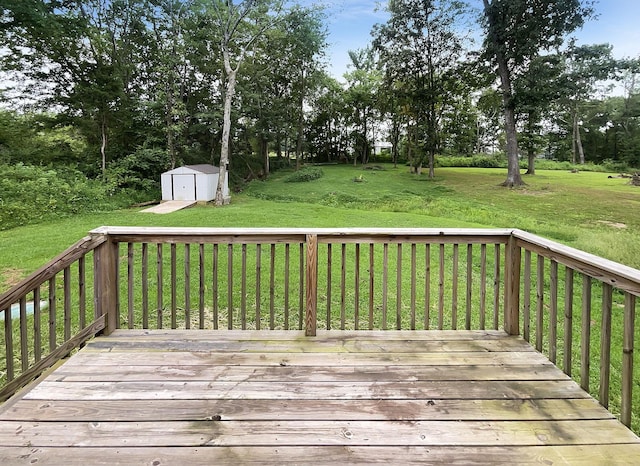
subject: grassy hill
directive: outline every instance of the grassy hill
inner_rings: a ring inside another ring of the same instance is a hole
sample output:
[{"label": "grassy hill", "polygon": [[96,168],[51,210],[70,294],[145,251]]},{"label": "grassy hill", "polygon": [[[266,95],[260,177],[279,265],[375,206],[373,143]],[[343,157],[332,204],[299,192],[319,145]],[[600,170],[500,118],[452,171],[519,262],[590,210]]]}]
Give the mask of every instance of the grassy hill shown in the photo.
[{"label": "grassy hill", "polygon": [[253,181],[243,193],[235,195],[231,205],[222,208],[199,206],[168,215],[141,214],[135,209],[97,214],[85,214],[57,221],[0,231],[0,288],[3,289],[69,246],[93,228],[103,225],[239,227],[245,226],[282,227],[493,227],[520,228],[640,269],[640,188],[629,185],[625,179],[609,178],[607,174],[590,172],[540,171],[538,175],[526,178],[528,185],[523,189],[509,190],[498,186],[505,176],[503,169],[439,168],[435,181],[409,173],[407,167],[382,166],[383,170],[364,170],[357,166],[322,166],[324,176],[317,180],[299,183],[285,182],[290,172],[279,172],[267,181]]}]

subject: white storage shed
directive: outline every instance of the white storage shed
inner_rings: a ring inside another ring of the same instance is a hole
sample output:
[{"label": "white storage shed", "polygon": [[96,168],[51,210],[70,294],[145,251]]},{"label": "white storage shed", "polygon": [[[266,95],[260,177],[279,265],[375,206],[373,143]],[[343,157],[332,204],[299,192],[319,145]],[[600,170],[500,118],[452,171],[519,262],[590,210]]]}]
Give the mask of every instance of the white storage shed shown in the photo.
[{"label": "white storage shed", "polygon": [[[165,201],[175,200],[184,201],[202,201],[206,202],[214,199],[219,176],[219,168],[212,165],[194,165],[179,167],[161,174],[162,200]],[[226,200],[229,196],[228,173],[226,173],[223,194]]]}]

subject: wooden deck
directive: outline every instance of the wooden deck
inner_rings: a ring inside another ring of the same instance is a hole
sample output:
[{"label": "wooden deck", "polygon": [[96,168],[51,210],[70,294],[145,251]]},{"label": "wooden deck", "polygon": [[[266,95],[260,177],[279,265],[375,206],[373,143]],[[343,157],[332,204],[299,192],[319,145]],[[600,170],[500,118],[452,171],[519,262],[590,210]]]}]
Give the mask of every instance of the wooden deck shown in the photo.
[{"label": "wooden deck", "polygon": [[99,338],[0,407],[0,464],[150,464],[337,464],[370,463],[398,464],[429,463],[470,464],[639,464],[640,440],[551,363],[520,338],[496,331],[459,331],[319,332],[317,337],[308,338],[298,331],[121,331]]}]

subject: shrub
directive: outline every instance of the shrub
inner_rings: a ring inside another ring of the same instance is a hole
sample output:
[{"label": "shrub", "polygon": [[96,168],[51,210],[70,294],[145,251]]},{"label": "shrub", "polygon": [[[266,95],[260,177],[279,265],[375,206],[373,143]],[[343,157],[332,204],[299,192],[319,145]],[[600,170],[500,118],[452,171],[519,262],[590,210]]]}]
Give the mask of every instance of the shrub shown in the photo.
[{"label": "shrub", "polygon": [[286,182],[307,182],[315,180],[321,178],[325,173],[318,167],[306,167],[302,169],[287,176],[284,180]]},{"label": "shrub", "polygon": [[479,168],[502,168],[506,167],[506,161],[499,155],[475,155],[471,157],[459,156],[442,156],[436,158],[436,166],[443,167],[456,167]]},{"label": "shrub", "polygon": [[130,200],[124,196],[110,196],[106,185],[98,181],[87,179],[82,173],[70,168],[52,169],[18,163],[13,165],[0,164],[0,229],[4,230],[24,225],[72,215],[77,213],[107,211],[126,206]]}]

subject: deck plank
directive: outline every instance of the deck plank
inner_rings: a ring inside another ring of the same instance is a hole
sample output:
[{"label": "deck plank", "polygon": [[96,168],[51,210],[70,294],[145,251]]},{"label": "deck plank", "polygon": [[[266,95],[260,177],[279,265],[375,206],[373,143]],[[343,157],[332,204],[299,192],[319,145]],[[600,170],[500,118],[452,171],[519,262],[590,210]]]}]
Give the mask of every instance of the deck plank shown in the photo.
[{"label": "deck plank", "polygon": [[511,420],[525,421],[534,420],[581,420],[614,419],[613,415],[592,399],[510,400],[379,400],[360,400],[356,403],[342,400],[286,400],[250,399],[240,401],[227,399],[217,400],[145,400],[145,409],[136,409],[139,405],[139,400],[42,400],[25,399],[0,414],[0,420],[73,422],[78,421],[152,421],[160,419],[164,421],[197,421],[217,417],[223,420],[247,421],[264,420],[391,420],[409,421],[428,420],[483,420],[488,421]]},{"label": "deck plank", "polygon": [[20,458],[22,464],[81,466],[111,466],[115,464],[152,464],[156,466],[176,465],[191,466],[230,465],[246,464],[261,465],[265,464],[326,465],[346,464],[359,465],[379,464],[384,465],[394,464],[413,465],[437,464],[477,465],[498,464],[521,465],[556,465],[560,464],[584,466],[603,465],[635,465],[640,454],[640,445],[627,445],[612,457],[609,445],[598,445],[585,446],[554,446],[496,447],[421,447],[406,446],[396,447],[355,447],[329,446],[317,447],[309,446],[285,447],[281,446],[259,447],[250,446],[234,447],[162,447],[146,447],[119,449],[88,447],[78,449],[80,453],[70,457],[68,448],[42,447],[10,447],[0,449],[0,464],[15,464],[15,459]]},{"label": "deck plank", "polygon": [[211,421],[137,422],[77,422],[65,423],[63,428],[54,428],[50,423],[6,421],[0,424],[0,445],[45,447],[52,446],[83,447],[88,446],[109,447],[156,446],[267,446],[271,445],[290,446],[308,445],[313,446],[334,445],[357,446],[518,446],[541,445],[587,445],[600,443],[621,444],[638,443],[638,438],[616,420],[578,421],[467,421],[463,422],[439,421],[393,421],[391,430],[389,421]]},{"label": "deck plank", "polygon": [[117,331],[108,337],[100,337],[0,409],[0,464],[330,464],[411,464],[426,463],[477,464],[637,464],[640,453],[640,439],[521,338],[494,331],[319,332],[317,337],[305,338],[301,332],[265,331]]},{"label": "deck plank", "polygon": [[263,366],[323,366],[328,367],[343,366],[414,366],[418,365],[429,366],[467,366],[474,365],[491,366],[500,365],[549,364],[548,358],[537,352],[502,352],[492,353],[488,352],[424,353],[300,353],[293,352],[265,353],[256,352],[252,353],[182,352],[148,351],[141,357],[142,351],[110,351],[100,352],[83,350],[66,363],[69,367],[90,364],[99,366],[108,365],[122,366],[127,365],[162,365],[170,364],[184,366],[198,365]]},{"label": "deck plank", "polygon": [[136,366],[132,365],[108,366],[83,365],[70,368],[65,365],[46,380],[60,382],[83,382],[181,381],[187,379],[191,381],[210,381],[215,380],[220,382],[241,381],[326,382],[330,381],[351,382],[374,380],[378,382],[405,381],[471,381],[494,380],[571,380],[561,370],[549,363],[533,367],[527,365],[517,366],[458,366],[455,371],[451,371],[448,366],[345,366],[336,366],[328,368],[321,366],[233,366],[205,365],[195,366],[159,365]]},{"label": "deck plank", "polygon": [[176,399],[189,400],[216,399],[306,399],[328,400],[337,399],[349,400],[378,399],[535,399],[588,398],[587,394],[573,381],[479,381],[385,382],[370,381],[366,382],[314,382],[310,384],[299,382],[203,382],[199,381],[161,382],[55,382],[43,381],[23,398],[28,399],[69,400],[77,399],[90,400],[129,400]]}]

